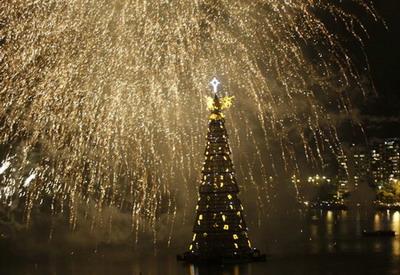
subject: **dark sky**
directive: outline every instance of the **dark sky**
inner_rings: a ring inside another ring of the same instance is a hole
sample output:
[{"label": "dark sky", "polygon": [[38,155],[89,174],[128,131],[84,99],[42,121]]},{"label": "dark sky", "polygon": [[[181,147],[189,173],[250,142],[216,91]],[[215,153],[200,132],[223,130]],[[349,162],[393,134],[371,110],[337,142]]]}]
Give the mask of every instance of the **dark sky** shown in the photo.
[{"label": "dark sky", "polygon": [[381,138],[390,137],[400,137],[400,113],[399,109],[400,103],[400,26],[400,0],[374,0],[376,9],[385,21],[388,29],[385,29],[384,25],[380,23],[373,23],[369,24],[370,39],[365,40],[366,44],[366,50],[369,60],[372,73],[372,77],[378,93],[377,98],[369,97],[365,105],[361,107],[361,113],[367,134],[371,138],[377,137]]}]

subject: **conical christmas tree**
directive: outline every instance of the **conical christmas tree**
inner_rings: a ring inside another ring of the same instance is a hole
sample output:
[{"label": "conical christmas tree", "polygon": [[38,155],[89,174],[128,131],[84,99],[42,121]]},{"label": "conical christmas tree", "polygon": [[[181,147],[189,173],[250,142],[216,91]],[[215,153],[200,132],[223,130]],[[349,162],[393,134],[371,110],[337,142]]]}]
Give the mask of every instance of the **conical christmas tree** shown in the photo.
[{"label": "conical christmas tree", "polygon": [[214,261],[218,262],[229,261],[250,261],[263,259],[266,257],[260,254],[257,250],[251,248],[251,244],[248,237],[246,225],[243,214],[243,207],[238,197],[239,189],[235,177],[233,165],[230,156],[231,153],[228,141],[228,137],[225,125],[224,116],[222,112],[231,102],[231,98],[226,97],[221,99],[217,96],[216,89],[219,83],[215,78],[212,83],[214,87],[215,95],[212,104],[208,107],[211,111],[209,118],[209,126],[207,136],[207,143],[205,153],[205,159],[199,191],[199,198],[196,210],[196,218],[193,231],[193,238],[188,250],[181,259],[192,262],[200,261]]}]

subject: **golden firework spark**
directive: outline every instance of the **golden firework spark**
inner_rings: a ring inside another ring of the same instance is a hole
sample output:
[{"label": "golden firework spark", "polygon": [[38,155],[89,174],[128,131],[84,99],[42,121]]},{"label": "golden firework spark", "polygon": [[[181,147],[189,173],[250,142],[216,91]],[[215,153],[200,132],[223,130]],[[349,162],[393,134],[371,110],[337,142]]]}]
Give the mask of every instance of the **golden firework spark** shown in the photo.
[{"label": "golden firework spark", "polygon": [[[196,182],[199,177],[207,115],[203,97],[208,94],[207,85],[211,76],[218,75],[223,85],[223,93],[235,96],[238,107],[228,113],[234,151],[242,161],[237,161],[238,173],[247,176],[246,186],[255,186],[260,206],[270,199],[271,178],[276,175],[276,155],[271,148],[273,143],[279,144],[280,157],[288,170],[297,170],[292,134],[302,141],[305,156],[312,162],[322,158],[321,153],[326,146],[336,153],[340,150],[340,143],[328,111],[329,105],[345,111],[352,110],[347,92],[338,92],[355,85],[362,87],[360,75],[338,35],[330,30],[320,14],[334,20],[356,38],[361,36],[356,30],[365,30],[360,20],[336,1],[295,0],[253,0],[249,1],[215,0],[148,1],[140,0],[97,1],[86,0],[58,1],[9,0],[0,2],[0,141],[4,160],[0,169],[2,178],[0,194],[3,203],[11,203],[15,196],[27,196],[27,211],[40,204],[44,198],[50,198],[54,213],[67,211],[73,228],[78,221],[78,210],[94,205],[97,214],[93,216],[94,224],[103,224],[102,211],[109,206],[131,211],[133,229],[137,231],[143,223],[150,223],[156,236],[156,220],[165,213],[172,227],[178,211],[184,211],[195,195]],[[368,0],[351,0],[350,2],[375,18],[372,6]],[[243,150],[249,142],[252,150]]]}]

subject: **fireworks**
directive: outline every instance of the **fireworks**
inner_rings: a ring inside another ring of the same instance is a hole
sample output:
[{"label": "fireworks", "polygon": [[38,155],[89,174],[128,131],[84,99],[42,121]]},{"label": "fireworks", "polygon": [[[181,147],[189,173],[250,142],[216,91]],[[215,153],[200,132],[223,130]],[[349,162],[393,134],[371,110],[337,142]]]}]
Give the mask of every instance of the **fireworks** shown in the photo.
[{"label": "fireworks", "polygon": [[[276,164],[279,158],[290,173],[297,173],[297,164],[294,140],[300,141],[303,154],[311,162],[323,161],[322,152],[327,149],[335,153],[342,150],[330,115],[332,106],[338,111],[349,112],[351,103],[345,87],[362,87],[362,74],[352,62],[338,35],[332,31],[323,19],[338,22],[352,37],[359,38],[364,27],[357,17],[336,1],[291,0],[213,1],[127,1],[84,0],[64,1],[9,0],[0,2],[0,140],[2,157],[0,194],[2,202],[10,204],[17,197],[25,196],[27,213],[48,198],[54,213],[67,211],[72,227],[77,224],[80,210],[95,206],[94,224],[106,224],[101,215],[105,207],[114,207],[131,213],[133,230],[138,231],[142,223],[149,223],[153,229],[159,216],[165,214],[172,227],[178,211],[184,212],[185,207],[196,194],[208,114],[205,97],[209,92],[207,85],[214,74],[221,80],[224,94],[235,96],[238,107],[227,112],[233,150],[239,175],[246,178],[245,187],[257,189],[259,205],[268,202],[271,191],[270,177],[278,174]],[[375,13],[368,0],[352,0],[348,3],[374,18]]]}]

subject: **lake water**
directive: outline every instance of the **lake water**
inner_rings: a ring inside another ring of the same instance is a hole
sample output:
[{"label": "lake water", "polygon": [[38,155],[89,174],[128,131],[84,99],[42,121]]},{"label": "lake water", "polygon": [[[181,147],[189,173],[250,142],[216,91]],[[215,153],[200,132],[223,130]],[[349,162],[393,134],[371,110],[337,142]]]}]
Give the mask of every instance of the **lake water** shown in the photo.
[{"label": "lake water", "polygon": [[62,259],[45,264],[41,263],[17,264],[3,265],[0,269],[0,275],[129,275],[178,275],[182,274],[195,275],[277,275],[294,274],[298,275],[331,274],[369,274],[373,275],[390,274],[396,275],[400,274],[400,237],[362,237],[362,230],[385,230],[390,229],[400,233],[400,212],[388,211],[365,213],[361,211],[319,211],[315,210],[295,215],[282,215],[272,219],[266,224],[261,226],[267,228],[259,234],[254,233],[254,243],[258,244],[260,249],[268,254],[267,262],[238,265],[214,266],[202,266],[186,265],[176,261],[175,254],[183,250],[172,251],[166,255],[138,257],[129,261],[111,261],[93,258],[87,261]]}]

